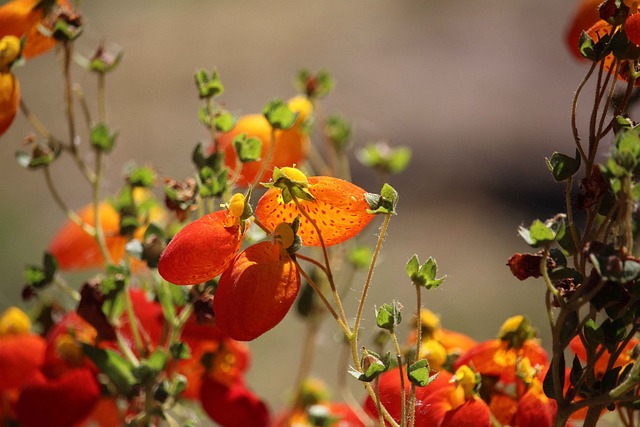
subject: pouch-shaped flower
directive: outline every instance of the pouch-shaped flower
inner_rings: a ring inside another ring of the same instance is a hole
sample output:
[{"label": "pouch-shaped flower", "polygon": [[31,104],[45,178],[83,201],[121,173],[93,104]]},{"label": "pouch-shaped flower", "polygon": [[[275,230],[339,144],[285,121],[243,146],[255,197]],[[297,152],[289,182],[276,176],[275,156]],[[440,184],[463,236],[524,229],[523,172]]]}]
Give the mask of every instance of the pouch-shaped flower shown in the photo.
[{"label": "pouch-shaped flower", "polygon": [[300,286],[300,275],[293,261],[286,251],[282,250],[280,244],[264,241],[251,246],[239,254],[220,278],[218,287],[214,296],[213,307],[217,326],[231,338],[242,341],[253,340],[271,329],[283,319],[297,296]]}]

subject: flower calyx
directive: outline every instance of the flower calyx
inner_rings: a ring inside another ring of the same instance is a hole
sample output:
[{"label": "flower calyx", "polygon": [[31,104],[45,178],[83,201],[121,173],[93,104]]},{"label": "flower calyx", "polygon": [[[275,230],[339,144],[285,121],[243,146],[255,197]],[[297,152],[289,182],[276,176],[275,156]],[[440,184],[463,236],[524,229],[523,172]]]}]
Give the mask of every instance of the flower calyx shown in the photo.
[{"label": "flower calyx", "polygon": [[527,340],[534,338],[536,336],[536,332],[527,318],[521,315],[517,315],[506,320],[503,324],[498,334],[498,338],[503,341],[508,343],[508,348],[521,348]]},{"label": "flower calyx", "polygon": [[315,200],[314,196],[308,190],[310,184],[306,175],[301,171],[294,167],[286,167],[280,168],[274,167],[272,182],[261,184],[267,188],[280,188],[282,191],[282,196],[284,204],[291,202],[295,195],[295,198],[303,200],[311,201]]}]

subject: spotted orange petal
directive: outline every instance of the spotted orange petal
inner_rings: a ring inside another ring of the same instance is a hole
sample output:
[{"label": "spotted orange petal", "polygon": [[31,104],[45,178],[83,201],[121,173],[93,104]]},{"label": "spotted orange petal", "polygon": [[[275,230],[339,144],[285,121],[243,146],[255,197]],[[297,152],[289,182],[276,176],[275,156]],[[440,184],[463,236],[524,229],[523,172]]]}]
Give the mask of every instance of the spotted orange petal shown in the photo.
[{"label": "spotted orange petal", "polygon": [[19,106],[20,96],[20,86],[18,81],[11,73],[5,72],[7,73],[0,73],[0,137],[9,128],[15,117]]},{"label": "spotted orange petal", "polygon": [[[104,266],[104,258],[94,237],[85,232],[82,228],[73,222],[68,220],[52,239],[49,250],[56,258],[60,269],[69,271],[100,267]],[[119,214],[107,201],[99,204],[99,212],[106,245],[113,262],[118,262],[124,256],[127,237],[119,235]],[[78,211],[78,215],[82,221],[90,225],[95,224],[95,210],[91,204]]]},{"label": "spotted orange petal", "polygon": [[[374,215],[367,213],[368,205],[364,197],[366,192],[361,188],[347,181],[332,177],[320,176],[308,178],[309,184],[308,191],[315,197],[314,201],[299,200],[301,206],[304,210],[314,221],[320,230],[326,246],[338,244],[352,238],[363,230],[369,223],[373,219]],[[296,216],[300,216],[300,226],[298,232],[304,245],[320,247],[321,243],[315,228],[307,218],[303,216],[293,201],[285,204],[283,200],[281,190],[277,188],[271,188],[262,196],[256,208],[255,215],[265,226],[273,231],[281,222],[292,222]]]},{"label": "spotted orange petal", "polygon": [[300,275],[291,258],[279,245],[264,241],[251,246],[239,254],[221,277],[214,297],[213,306],[217,326],[231,338],[242,341],[251,341],[271,329],[281,321],[289,310],[297,295],[300,287]]},{"label": "spotted orange petal", "polygon": [[183,285],[197,284],[213,279],[227,268],[240,248],[243,235],[238,222],[232,222],[229,226],[229,213],[224,209],[205,216],[189,224],[177,233],[167,246],[160,258],[157,270],[164,279],[174,284]]}]

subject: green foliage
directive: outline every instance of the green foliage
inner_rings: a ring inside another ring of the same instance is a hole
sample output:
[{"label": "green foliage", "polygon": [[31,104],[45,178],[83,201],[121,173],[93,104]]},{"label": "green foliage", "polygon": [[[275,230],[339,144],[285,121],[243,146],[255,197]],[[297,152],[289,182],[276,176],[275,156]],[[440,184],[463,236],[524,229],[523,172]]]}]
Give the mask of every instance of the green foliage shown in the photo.
[{"label": "green foliage", "polygon": [[262,152],[262,142],[259,138],[253,137],[249,137],[244,133],[243,133],[236,136],[233,141],[234,147],[239,160],[243,163],[259,160]]},{"label": "green foliage", "polygon": [[386,183],[383,186],[380,194],[368,193],[365,194],[365,200],[368,204],[370,209],[367,211],[371,214],[396,214],[396,207],[399,197],[397,192],[393,187]]},{"label": "green foliage", "polygon": [[309,70],[303,69],[298,72],[298,74],[294,84],[298,92],[313,100],[322,98],[329,94],[335,88],[335,82],[328,71],[322,70],[313,75]]},{"label": "green foliage", "polygon": [[217,70],[209,71],[201,69],[196,71],[194,78],[200,99],[207,99],[222,95],[224,91],[224,87],[221,82]]},{"label": "green foliage", "polygon": [[401,146],[393,148],[385,143],[368,144],[357,153],[358,160],[365,166],[373,169],[383,174],[397,174],[403,172],[409,164],[412,157],[412,152],[410,148]]},{"label": "green foliage", "polygon": [[398,302],[394,300],[391,304],[383,304],[380,308],[376,308],[375,312],[376,316],[376,323],[379,328],[387,330],[390,332],[393,332],[397,326],[401,324],[402,320],[402,315],[401,311],[402,307]]},{"label": "green foliage", "polygon": [[280,99],[273,99],[268,102],[263,109],[262,113],[273,129],[286,130],[291,128],[295,124],[298,114],[293,112],[288,106],[287,103]]},{"label": "green foliage", "polygon": [[428,289],[432,289],[436,288],[445,280],[446,276],[440,278],[436,278],[437,272],[437,262],[431,257],[424,263],[420,265],[417,255],[414,255],[406,264],[406,271],[407,275],[411,280],[413,284],[424,287]]},{"label": "green foliage", "polygon": [[105,123],[99,123],[93,127],[90,132],[90,144],[98,150],[103,151],[109,153],[113,148],[117,139],[118,135],[118,131],[111,133],[108,127]]}]

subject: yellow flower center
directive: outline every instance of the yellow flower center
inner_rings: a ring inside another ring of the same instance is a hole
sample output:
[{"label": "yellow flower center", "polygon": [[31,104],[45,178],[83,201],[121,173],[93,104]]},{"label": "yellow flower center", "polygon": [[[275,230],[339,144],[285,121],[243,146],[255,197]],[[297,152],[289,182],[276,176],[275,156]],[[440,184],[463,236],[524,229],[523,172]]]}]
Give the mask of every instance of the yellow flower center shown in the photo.
[{"label": "yellow flower center", "polygon": [[10,307],[4,312],[0,318],[0,336],[25,334],[31,330],[31,322],[27,315],[23,311],[16,307]]},{"label": "yellow flower center", "polygon": [[432,337],[435,331],[439,330],[441,326],[439,317],[431,311],[427,309],[423,308],[420,312],[420,321],[423,332],[429,337]]},{"label": "yellow flower center", "polygon": [[291,226],[287,223],[281,223],[275,228],[274,233],[276,240],[280,241],[282,245],[285,249],[289,248],[294,243],[294,239],[295,235]]},{"label": "yellow flower center", "polygon": [[465,398],[471,397],[474,393],[477,383],[477,377],[474,371],[468,366],[464,365],[459,368],[455,373],[452,381],[456,383],[456,386],[460,387],[464,392]]},{"label": "yellow flower center", "polygon": [[299,114],[296,121],[296,125],[299,125],[307,119],[311,114],[313,110],[313,106],[309,99],[304,96],[297,96],[288,100],[287,104],[290,110]]},{"label": "yellow flower center", "polygon": [[283,174],[290,180],[299,183],[308,184],[308,178],[303,172],[296,168],[292,167],[284,167],[280,169]]},{"label": "yellow flower center", "polygon": [[81,345],[75,338],[68,334],[61,334],[56,338],[54,343],[57,355],[68,364],[75,367],[82,365],[84,356]]},{"label": "yellow flower center", "polygon": [[437,341],[433,340],[428,340],[422,343],[420,351],[422,357],[426,358],[429,363],[430,368],[435,371],[440,371],[447,359],[447,355],[446,350],[442,344]]},{"label": "yellow flower center", "polygon": [[235,193],[231,198],[229,202],[229,210],[234,217],[239,218],[243,215],[245,207],[245,196],[240,193]]}]

